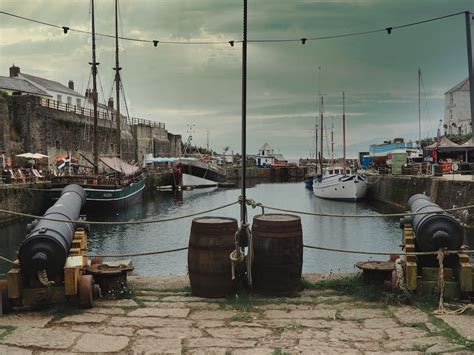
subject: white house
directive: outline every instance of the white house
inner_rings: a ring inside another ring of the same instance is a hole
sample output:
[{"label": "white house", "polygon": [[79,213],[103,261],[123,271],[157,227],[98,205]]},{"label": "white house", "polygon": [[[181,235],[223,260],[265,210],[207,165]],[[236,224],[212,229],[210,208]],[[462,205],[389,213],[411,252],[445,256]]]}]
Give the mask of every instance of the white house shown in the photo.
[{"label": "white house", "polygon": [[[74,82],[70,79],[67,86],[66,86],[58,82],[43,78],[27,74],[21,72],[19,67],[13,65],[9,68],[10,74],[10,78],[13,80],[18,80],[25,81],[37,88],[42,92],[45,92],[48,97],[61,103],[71,105],[69,106],[83,107],[92,110],[93,106],[92,99],[92,94],[90,89],[86,89],[86,96],[79,93],[74,90]],[[108,113],[111,109],[104,104],[98,103],[98,112]],[[113,106],[113,100],[108,104]]]},{"label": "white house", "polygon": [[469,80],[467,78],[452,88],[445,93],[445,104],[444,127],[448,134],[466,134],[471,132],[471,118],[469,86]]},{"label": "white house", "polygon": [[280,166],[285,165],[288,163],[281,154],[275,154],[273,149],[266,142],[259,150],[257,155],[252,157],[256,160],[256,165],[261,167],[266,166]]}]

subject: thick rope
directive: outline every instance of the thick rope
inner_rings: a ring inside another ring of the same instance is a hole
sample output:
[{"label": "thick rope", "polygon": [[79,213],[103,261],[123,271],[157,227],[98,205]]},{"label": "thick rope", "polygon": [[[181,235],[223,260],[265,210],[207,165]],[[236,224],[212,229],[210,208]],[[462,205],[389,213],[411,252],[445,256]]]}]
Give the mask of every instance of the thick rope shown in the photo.
[{"label": "thick rope", "polygon": [[230,253],[229,257],[231,261],[231,268],[232,280],[235,280],[235,269],[237,264],[242,263],[244,258],[244,254],[243,254],[239,244],[239,237],[240,235],[241,229],[240,226],[238,230],[235,234],[234,240],[235,246],[235,250],[234,250]]},{"label": "thick rope", "polygon": [[70,223],[76,223],[94,225],[128,225],[149,224],[165,222],[174,221],[188,218],[193,217],[215,211],[229,207],[238,203],[237,201],[231,203],[214,208],[199,212],[187,215],[170,218],[163,219],[149,220],[127,221],[96,221],[74,220],[63,220],[59,219],[40,216],[30,214],[0,209],[0,213],[4,213],[17,216],[57,222]]},{"label": "thick rope", "polygon": [[350,218],[374,218],[397,217],[414,216],[418,215],[435,214],[442,214],[447,212],[451,212],[470,209],[474,209],[474,205],[468,205],[463,207],[459,207],[437,211],[409,213],[403,213],[381,214],[345,214],[317,213],[301,211],[272,207],[265,205],[259,204],[264,208],[277,211],[298,214],[314,216],[321,217],[327,217]]},{"label": "thick rope", "polygon": [[49,288],[50,287],[53,285],[54,285],[54,281],[49,281],[46,270],[41,270],[37,272],[38,279],[42,285]]},{"label": "thick rope", "polygon": [[467,304],[457,309],[453,310],[449,310],[445,308],[444,303],[445,284],[444,273],[444,259],[447,252],[442,248],[440,248],[437,253],[437,258],[439,263],[438,286],[439,298],[438,309],[434,311],[435,314],[440,315],[459,315],[463,313],[467,310],[473,308],[474,310],[474,304]]},{"label": "thick rope", "polygon": [[[307,245],[303,245],[303,247],[313,249],[327,251],[346,253],[358,254],[371,255],[377,255],[390,256],[395,254],[402,255],[437,255],[439,251],[427,252],[408,252],[402,253],[398,252],[381,252],[367,251],[363,251],[344,249],[331,248],[316,246]],[[462,253],[467,254],[473,254],[474,250],[460,249],[462,250],[451,250],[445,251],[445,254],[458,254]]]},{"label": "thick rope", "polygon": [[179,248],[161,251],[147,252],[128,254],[112,254],[106,255],[108,254],[103,254],[89,255],[89,257],[133,257],[142,256],[155,255],[169,253],[176,252],[189,249],[187,248],[189,247],[181,247],[183,248]]},{"label": "thick rope", "polygon": [[2,256],[0,256],[0,260],[5,261],[3,262],[7,262],[13,264],[14,264],[14,261]]},{"label": "thick rope", "polygon": [[395,262],[395,266],[397,274],[397,287],[404,293],[409,292],[406,288],[405,281],[405,271],[402,259],[398,258]]}]

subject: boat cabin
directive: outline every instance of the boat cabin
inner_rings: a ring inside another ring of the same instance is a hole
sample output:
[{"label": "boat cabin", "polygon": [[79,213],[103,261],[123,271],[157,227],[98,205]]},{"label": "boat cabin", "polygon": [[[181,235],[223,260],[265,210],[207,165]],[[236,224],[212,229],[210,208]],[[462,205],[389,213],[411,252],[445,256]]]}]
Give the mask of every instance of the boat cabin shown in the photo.
[{"label": "boat cabin", "polygon": [[349,175],[352,173],[350,168],[336,167],[332,166],[334,167],[325,167],[323,170],[323,172],[324,176],[339,175]]}]

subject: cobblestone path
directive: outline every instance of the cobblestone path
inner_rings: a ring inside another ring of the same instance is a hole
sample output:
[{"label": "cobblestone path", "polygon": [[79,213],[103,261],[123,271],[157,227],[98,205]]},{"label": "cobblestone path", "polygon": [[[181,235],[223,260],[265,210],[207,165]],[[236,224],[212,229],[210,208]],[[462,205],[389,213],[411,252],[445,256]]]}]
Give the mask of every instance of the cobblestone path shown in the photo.
[{"label": "cobblestone path", "polygon": [[435,317],[419,309],[408,306],[387,307],[382,303],[370,303],[328,290],[309,290],[301,292],[299,297],[291,298],[260,299],[254,302],[246,302],[241,299],[209,300],[190,296],[186,289],[172,290],[138,288],[133,299],[97,302],[92,310],[44,311],[21,313],[0,317],[0,354],[87,353],[109,352],[159,354],[242,354],[380,354],[404,352],[411,353],[442,353],[446,352],[471,353],[466,346],[472,346],[474,339],[474,315]]}]

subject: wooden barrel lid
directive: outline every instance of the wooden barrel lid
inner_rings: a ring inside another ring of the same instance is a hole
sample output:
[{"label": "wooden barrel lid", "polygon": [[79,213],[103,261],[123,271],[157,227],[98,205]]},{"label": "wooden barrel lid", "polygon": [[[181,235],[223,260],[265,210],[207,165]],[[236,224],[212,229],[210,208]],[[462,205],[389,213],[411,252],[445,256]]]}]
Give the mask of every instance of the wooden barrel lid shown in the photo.
[{"label": "wooden barrel lid", "polygon": [[274,222],[278,223],[280,222],[282,223],[299,221],[300,217],[295,215],[287,214],[259,214],[261,215],[256,215],[253,220],[256,220],[264,222]]},{"label": "wooden barrel lid", "polygon": [[208,216],[210,217],[201,217],[193,219],[193,225],[194,223],[205,224],[218,224],[233,223],[237,223],[237,221],[235,218],[221,217],[214,217]]}]

